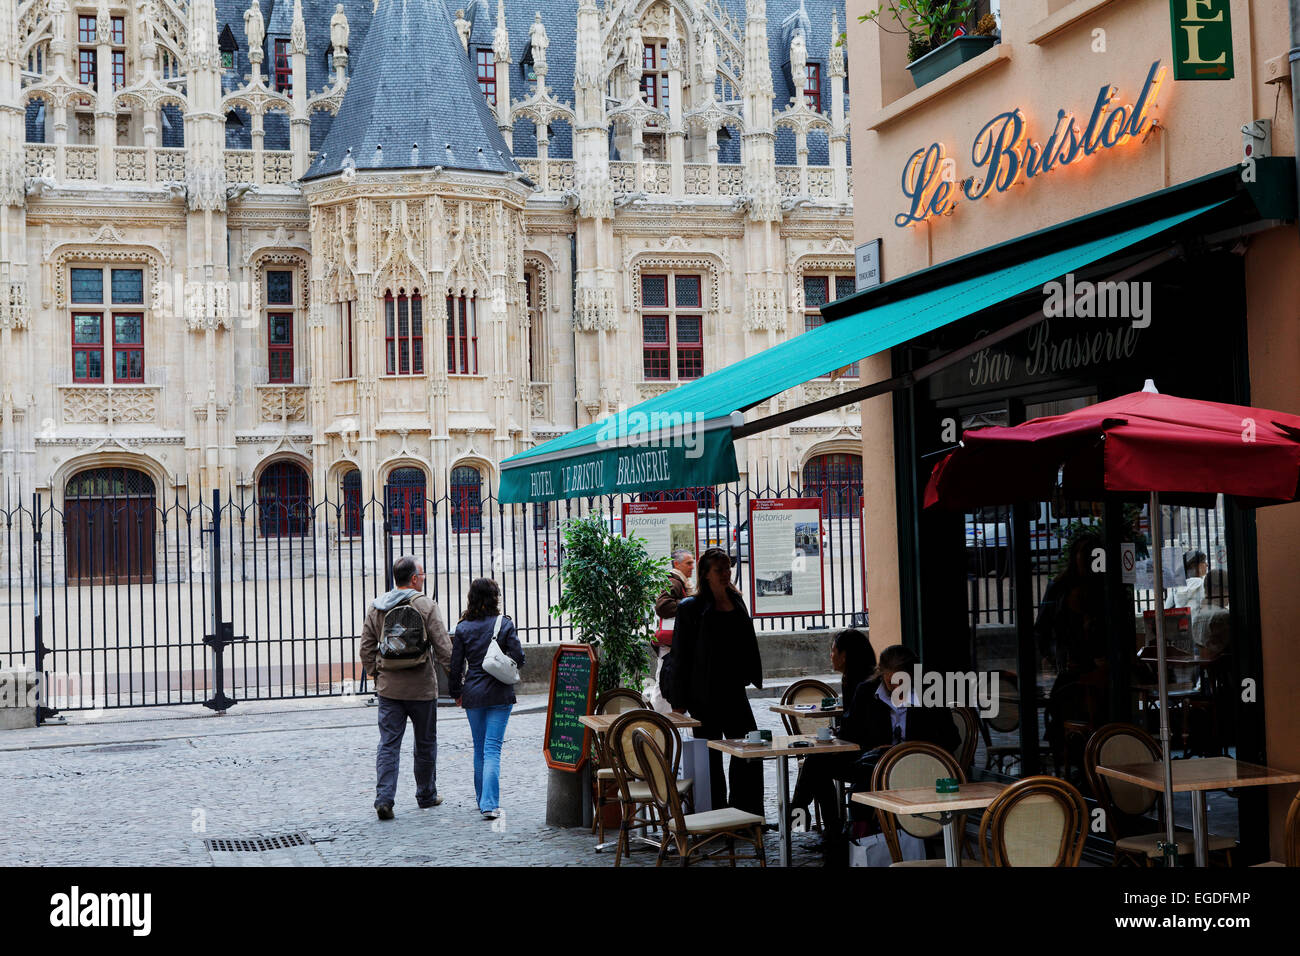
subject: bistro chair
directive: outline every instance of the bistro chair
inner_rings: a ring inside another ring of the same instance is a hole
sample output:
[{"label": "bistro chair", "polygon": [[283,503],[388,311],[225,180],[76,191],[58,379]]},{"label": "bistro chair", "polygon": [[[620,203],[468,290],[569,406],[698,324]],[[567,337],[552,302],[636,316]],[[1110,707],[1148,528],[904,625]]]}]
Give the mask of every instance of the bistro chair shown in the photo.
[{"label": "bistro chair", "polygon": [[[598,833],[598,844],[603,845],[605,836],[604,809],[619,802],[617,785],[612,764],[605,751],[601,734],[593,734],[593,754],[597,768],[592,780],[592,797],[593,810],[592,833]],[[642,695],[635,690],[628,688],[614,688],[599,695],[592,709],[595,715],[622,713],[634,709],[645,709],[645,704]]]},{"label": "bistro chair", "polygon": [[[811,678],[805,678],[796,681],[787,687],[780,700],[780,705],[787,706],[803,704],[819,704],[823,698],[839,696],[827,683]],[[819,728],[832,726],[832,718],[814,718],[782,714],[781,718],[787,734],[793,736],[816,733]],[[820,808],[815,800],[813,806],[816,826],[821,829]],[[801,755],[796,760],[797,767],[801,769],[805,758]]]},{"label": "bistro chair", "polygon": [[1088,811],[1082,794],[1069,782],[1050,776],[1040,775],[1025,778],[1007,788],[986,809],[980,823],[979,842],[984,865],[1000,867],[1077,867],[1088,832]]},{"label": "bistro chair", "polygon": [[[1158,845],[1165,839],[1164,814],[1169,810],[1163,806],[1162,793],[1099,774],[1097,767],[1161,761],[1161,749],[1157,741],[1143,729],[1133,724],[1115,722],[1102,726],[1089,739],[1084,752],[1084,771],[1099,805],[1104,811],[1107,830],[1114,843],[1114,864],[1156,865],[1163,859]],[[1210,852],[1224,851],[1230,866],[1230,851],[1236,845],[1233,839],[1210,834],[1208,840]],[[1179,828],[1176,833],[1180,847],[1186,854],[1193,851],[1193,833]],[[1151,830],[1152,821],[1147,815],[1154,808],[1158,808],[1157,829]]]},{"label": "bistro chair", "polygon": [[[872,791],[927,787],[933,789],[938,778],[956,778],[961,785],[967,782],[966,775],[954,756],[939,746],[924,742],[914,741],[897,744],[884,753],[874,768],[871,787]],[[916,838],[928,840],[942,834],[942,823],[927,815],[899,815],[877,808],[876,813],[894,866],[945,866],[943,858],[904,862],[898,836],[899,829]],[[959,814],[953,825],[960,831],[964,826],[965,814]],[[961,865],[979,865],[964,861]]]},{"label": "bistro chair", "polygon": [[[653,814],[654,806],[645,773],[633,747],[633,733],[639,729],[651,734],[660,752],[669,763],[678,794],[693,809],[693,779],[677,779],[681,753],[681,745],[679,731],[666,716],[648,709],[626,711],[614,720],[607,734],[605,745],[611,757],[620,796],[621,818],[615,865],[619,867],[623,853],[630,853],[632,830],[646,831],[659,824]],[[646,842],[658,845],[643,835]]]},{"label": "bistro chair", "polygon": [[979,714],[974,708],[953,706],[951,709],[954,721],[958,731],[959,743],[954,753],[963,771],[969,777],[972,770],[979,737]]},{"label": "bistro chair", "polygon": [[[729,807],[697,813],[685,813],[681,792],[672,763],[659,747],[654,735],[645,726],[636,726],[631,733],[632,746],[638,766],[644,773],[651,801],[665,826],[664,836],[660,843],[655,866],[662,866],[671,841],[682,867],[705,857],[716,860],[727,859],[734,868],[737,859],[756,859],[761,867],[765,867],[763,835],[764,820],[761,816]],[[754,856],[737,857],[735,844],[739,840],[754,846]],[[713,845],[722,840],[726,841],[728,851],[726,855],[707,852]]]},{"label": "bistro chair", "polygon": [[1284,862],[1270,861],[1254,865],[1258,867],[1300,867],[1300,792],[1297,792],[1290,805],[1285,823],[1284,836]]},{"label": "bistro chair", "polygon": [[[994,745],[991,739],[990,731],[1002,734],[1014,734],[1019,730],[1021,721],[1019,684],[1017,675],[1012,671],[998,670],[1000,694],[998,698],[998,712],[996,716],[980,718],[980,725],[986,748],[985,771],[995,770],[1007,775],[1011,764],[1021,762],[1020,744]],[[1050,747],[1040,745],[1040,755],[1053,755]]]}]

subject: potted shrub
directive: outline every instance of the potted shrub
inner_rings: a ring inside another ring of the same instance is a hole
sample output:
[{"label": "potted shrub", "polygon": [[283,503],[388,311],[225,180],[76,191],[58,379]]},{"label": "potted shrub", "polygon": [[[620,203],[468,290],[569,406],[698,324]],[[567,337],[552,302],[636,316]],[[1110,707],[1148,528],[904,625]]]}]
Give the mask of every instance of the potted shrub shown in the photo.
[{"label": "potted shrub", "polygon": [[[895,33],[903,32],[909,36],[908,55],[909,69],[918,88],[986,50],[997,42],[996,19],[990,14],[982,16],[973,34],[968,32],[966,26],[974,9],[974,0],[886,0],[886,5],[859,17],[861,22],[875,22],[880,29]],[[881,22],[891,20],[901,27],[901,31],[887,27]]]},{"label": "potted shrub", "polygon": [[598,693],[621,686],[639,690],[650,671],[650,644],[654,631],[654,602],[669,586],[669,558],[650,558],[640,538],[616,535],[603,515],[593,514],[568,522],[564,530],[564,558],[558,573],[563,591],[559,600],[549,611],[554,615],[567,615],[580,642],[597,645],[599,654]]}]

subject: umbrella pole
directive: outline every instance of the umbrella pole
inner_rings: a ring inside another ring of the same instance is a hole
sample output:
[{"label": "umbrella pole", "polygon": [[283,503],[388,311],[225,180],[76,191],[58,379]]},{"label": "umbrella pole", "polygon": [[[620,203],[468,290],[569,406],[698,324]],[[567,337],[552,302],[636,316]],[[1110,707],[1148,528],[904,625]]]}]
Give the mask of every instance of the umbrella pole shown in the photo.
[{"label": "umbrella pole", "polygon": [[1158,691],[1160,714],[1160,735],[1164,780],[1165,820],[1165,842],[1163,846],[1166,866],[1175,867],[1177,860],[1177,848],[1175,834],[1166,659],[1163,612],[1164,599],[1162,550],[1163,530],[1158,492],[1151,492],[1149,504],[1153,565],[1153,590],[1155,598],[1155,632],[1157,648]]}]

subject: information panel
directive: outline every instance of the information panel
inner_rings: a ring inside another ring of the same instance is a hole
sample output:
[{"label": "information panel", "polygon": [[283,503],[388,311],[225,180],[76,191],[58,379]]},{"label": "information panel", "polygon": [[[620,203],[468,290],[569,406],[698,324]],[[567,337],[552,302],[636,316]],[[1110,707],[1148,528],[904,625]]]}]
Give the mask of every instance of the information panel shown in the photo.
[{"label": "information panel", "polygon": [[749,511],[749,525],[751,572],[751,612],[754,617],[819,614],[824,611],[821,498],[799,499],[751,499]]},{"label": "information panel", "polygon": [[547,766],[556,769],[578,772],[589,753],[589,730],[578,721],[580,717],[591,713],[595,698],[597,663],[594,648],[590,645],[578,643],[560,644],[553,659],[548,697],[548,705],[544,749]]},{"label": "information panel", "polygon": [[693,555],[699,555],[697,520],[697,503],[693,500],[670,502],[636,502],[624,503],[622,507],[622,526],[624,535],[629,536],[634,533],[645,541],[647,553],[652,557],[670,557],[678,549],[689,549]]}]

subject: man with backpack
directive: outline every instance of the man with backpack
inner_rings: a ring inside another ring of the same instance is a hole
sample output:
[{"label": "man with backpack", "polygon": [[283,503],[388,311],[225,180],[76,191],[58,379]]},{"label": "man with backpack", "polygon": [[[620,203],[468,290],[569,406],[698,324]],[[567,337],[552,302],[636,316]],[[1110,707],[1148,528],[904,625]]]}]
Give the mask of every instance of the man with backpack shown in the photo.
[{"label": "man with backpack", "polygon": [[375,680],[380,737],[377,758],[376,812],[380,820],[392,820],[402,741],[408,716],[413,725],[415,735],[414,762],[417,803],[422,810],[443,803],[436,787],[436,718],[438,685],[432,657],[445,672],[450,665],[452,648],[437,604],[424,593],[425,576],[423,566],[412,556],[401,556],[393,564],[394,589],[375,599],[367,613],[359,652],[364,668]]}]

